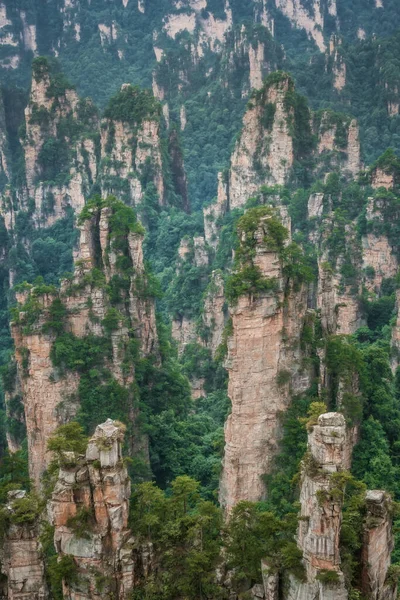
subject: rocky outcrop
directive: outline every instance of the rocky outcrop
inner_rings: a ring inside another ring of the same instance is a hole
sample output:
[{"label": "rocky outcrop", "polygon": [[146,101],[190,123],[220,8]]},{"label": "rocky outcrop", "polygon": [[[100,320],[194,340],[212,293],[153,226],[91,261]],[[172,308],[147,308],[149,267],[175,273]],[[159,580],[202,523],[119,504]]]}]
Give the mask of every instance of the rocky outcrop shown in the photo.
[{"label": "rocky outcrop", "polygon": [[[21,310],[18,319],[11,322],[11,331],[15,346],[15,355],[18,366],[19,378],[22,395],[27,433],[30,472],[30,476],[39,489],[41,476],[49,464],[49,456],[47,452],[47,442],[50,436],[61,421],[56,409],[63,407],[63,412],[71,416],[75,414],[77,409],[75,397],[79,381],[75,375],[68,373],[62,380],[54,371],[51,356],[51,349],[55,339],[52,333],[44,334],[42,329],[48,317],[48,311],[54,299],[53,295],[47,294],[35,297],[35,289],[16,296]],[[35,323],[35,327],[26,328],[26,308],[29,301],[35,301],[38,318]]]},{"label": "rocky outcrop", "polygon": [[369,198],[366,211],[367,229],[368,233],[362,237],[362,249],[364,273],[366,273],[364,284],[368,291],[374,294],[379,294],[384,279],[394,278],[398,270],[398,260],[393,248],[387,236],[375,231],[381,229],[382,224],[385,220],[385,201],[378,198]]},{"label": "rocky outcrop", "polygon": [[[96,164],[95,148],[92,139],[83,135],[77,138],[72,124],[79,128],[78,105],[80,100],[74,89],[51,72],[49,64],[42,58],[34,66],[30,97],[25,113],[26,133],[23,140],[26,176],[26,194],[22,194],[20,201],[22,209],[28,197],[35,198],[35,208],[34,219],[37,225],[48,226],[65,215],[65,209],[69,206],[79,212],[84,206],[85,196],[89,191],[95,175],[92,165]],[[61,183],[54,183],[57,178]]]},{"label": "rocky outcrop", "polygon": [[63,582],[64,599],[73,600],[95,600],[109,596],[124,600],[128,600],[133,587],[134,579],[133,537],[128,526],[128,520],[130,489],[130,480],[122,456],[123,429],[119,423],[109,419],[104,423],[98,426],[88,445],[85,458],[68,451],[63,454],[57,481],[48,506],[49,518],[55,528],[54,539],[55,547],[60,559],[67,557],[73,561],[76,577]]},{"label": "rocky outcrop", "polygon": [[331,58],[332,62],[333,86],[337,92],[341,92],[346,84],[346,64],[340,52],[341,39],[336,36],[332,36],[329,45],[329,54]]},{"label": "rocky outcrop", "polygon": [[[177,276],[180,272],[191,265],[199,270],[198,275],[205,285],[207,278],[207,269],[209,262],[209,256],[206,241],[202,236],[198,236],[191,238],[185,236],[181,241],[178,250]],[[174,316],[172,323],[172,337],[177,343],[179,354],[182,354],[186,346],[189,344],[201,341],[198,334],[198,326],[195,319],[192,315],[182,312],[178,315]]]},{"label": "rocky outcrop", "polygon": [[394,540],[392,526],[392,502],[390,496],[383,491],[377,490],[369,490],[366,494],[366,514],[362,552],[362,591],[366,598],[373,600],[394,600],[397,596],[396,577],[391,581],[388,577],[391,560],[391,553],[394,547]]},{"label": "rocky outcrop", "polygon": [[[332,113],[329,111],[324,111],[320,117],[319,126],[316,132],[318,140],[317,147],[317,154],[326,162],[328,158],[328,164],[332,170],[339,167],[343,173],[354,178],[360,172],[361,166],[361,155],[359,135],[359,129],[357,121],[349,118],[342,114]],[[322,166],[326,171],[327,165],[322,162]],[[321,169],[320,164],[317,169]]]},{"label": "rocky outcrop", "polygon": [[[125,251],[113,245],[113,233],[110,226],[116,206],[112,204],[99,209],[93,209],[81,227],[80,247],[76,257],[74,279],[62,282],[60,293],[55,290],[50,293],[31,287],[17,295],[19,306],[11,328],[14,340],[27,430],[30,474],[38,489],[41,476],[49,463],[50,456],[46,449],[47,441],[57,426],[70,420],[75,414],[79,406],[77,394],[79,383],[79,373],[71,370],[60,370],[54,367],[51,352],[57,335],[48,323],[52,321],[52,309],[56,305],[63,307],[59,325],[79,339],[89,335],[102,337],[110,335],[111,356],[106,362],[111,374],[119,384],[131,390],[134,379],[134,364],[125,365],[129,345],[137,342],[141,356],[153,355],[158,361],[158,343],[153,299],[145,293],[147,282],[143,261],[142,245],[143,233],[131,231],[127,234]],[[111,302],[106,288],[122,276],[119,267],[122,259],[127,262],[132,270],[129,281],[120,292],[119,300]],[[137,450],[141,449],[147,455],[146,442],[137,432],[137,438],[131,441]],[[106,321],[109,314],[116,316],[117,320],[107,334]],[[136,416],[132,396],[130,418],[134,423]],[[100,279],[94,280],[92,274],[100,271]]]},{"label": "rocky outcrop", "polygon": [[0,190],[9,182],[11,174],[9,163],[9,148],[5,116],[2,94],[0,92]]},{"label": "rocky outcrop", "polygon": [[[347,254],[336,256],[333,250],[335,243],[331,238],[332,233],[337,225],[331,207],[331,199],[322,193],[315,193],[310,195],[308,203],[308,215],[312,226],[310,232],[310,240],[318,249],[318,277],[316,293],[316,305],[320,312],[322,329],[326,335],[341,334],[349,335],[353,333],[364,324],[363,315],[359,300],[362,290],[362,279],[360,275],[362,267],[363,258],[361,245],[355,224],[351,223],[345,224],[343,234],[346,239]],[[357,274],[352,277],[345,277],[346,268]]]},{"label": "rocky outcrop", "polygon": [[217,248],[219,240],[218,238],[219,228],[218,221],[226,212],[228,208],[228,183],[223,173],[218,173],[218,193],[216,202],[209,205],[203,208],[205,239],[207,244],[215,250]]},{"label": "rocky outcrop", "polygon": [[[123,120],[117,115],[112,118],[108,118],[102,121],[101,132],[101,156],[104,166],[100,178],[104,194],[117,193],[122,189],[122,195],[127,203],[137,206],[143,198],[146,185],[151,181],[154,185],[158,195],[159,204],[164,204],[165,198],[165,192],[163,176],[163,165],[161,151],[160,128],[160,117],[154,105],[154,111],[138,116],[137,120],[125,114]],[[128,84],[123,84],[119,95],[120,101],[132,104],[140,93],[138,89]],[[143,98],[136,101],[144,103],[147,99]],[[148,97],[146,102],[151,103],[152,99]],[[142,92],[144,97],[147,92]]]},{"label": "rocky outcrop", "polygon": [[232,12],[228,2],[225,3],[225,19],[216,18],[211,12],[205,11],[207,4],[204,0],[186,0],[182,2],[174,2],[177,13],[166,15],[164,19],[164,28],[168,36],[174,39],[181,32],[186,31],[193,34],[197,28],[198,46],[197,52],[201,57],[204,52],[203,45],[208,46],[211,50],[216,51],[220,48],[224,40],[225,33],[228,31],[232,24]]},{"label": "rocky outcrop", "polygon": [[223,339],[223,333],[227,318],[226,301],[224,293],[224,280],[221,271],[213,271],[211,275],[210,283],[207,289],[204,301],[203,322],[207,332],[205,344],[211,351],[213,358]]},{"label": "rocky outcrop", "polygon": [[289,122],[294,113],[287,109],[285,98],[288,92],[292,91],[293,85],[289,77],[283,75],[281,79],[273,83],[265,85],[250,105],[244,116],[242,131],[231,158],[231,166],[229,176],[229,204],[231,209],[237,208],[245,204],[248,198],[258,191],[261,185],[284,185],[294,160],[293,141],[290,131]]},{"label": "rocky outcrop", "polygon": [[[165,203],[165,190],[160,133],[160,107],[150,93],[126,84],[111,102],[112,106],[111,115],[100,122],[97,110],[90,99],[80,99],[74,89],[60,73],[55,73],[49,62],[39,57],[33,64],[33,75],[29,101],[25,111],[25,131],[22,141],[25,163],[26,185],[17,191],[18,206],[14,200],[11,207],[5,193],[2,200],[2,213],[8,228],[12,230],[15,210],[30,210],[34,227],[48,227],[67,215],[70,208],[76,213],[81,211],[94,186],[106,195],[116,193],[128,204],[135,206],[140,203],[148,186],[153,184],[160,204]],[[188,202],[183,161],[175,143],[169,148],[173,156],[173,181],[177,195],[182,196],[184,205],[188,210]],[[0,133],[0,169],[9,179],[9,170],[4,133]],[[34,210],[29,202],[29,198],[34,199]],[[1,126],[1,114],[0,110],[0,130],[5,131]],[[143,106],[141,111],[137,110],[137,105]],[[125,112],[120,107],[125,102]]]},{"label": "rocky outcrop", "polygon": [[321,322],[323,330],[327,335],[337,334],[352,335],[363,323],[363,316],[358,298],[358,294],[361,289],[361,283],[358,281],[358,286],[356,291],[352,290],[352,286],[343,285],[340,273],[340,269],[342,261],[339,261],[334,270],[325,257],[322,256],[318,263],[318,272],[317,307],[321,312]]},{"label": "rocky outcrop", "polygon": [[[276,4],[278,9],[292,22],[295,27],[304,29],[308,36],[312,38],[320,51],[322,52],[326,49],[323,33],[324,22],[321,10],[321,2],[318,0],[313,0],[310,11],[309,6],[305,6],[306,3],[301,0],[277,0]],[[336,0],[330,3],[330,14],[336,14]]]},{"label": "rocky outcrop", "polygon": [[254,263],[260,270],[262,276],[277,282],[274,291],[261,293],[256,297],[245,295],[239,297],[236,306],[230,306],[233,332],[228,341],[228,356],[226,364],[229,375],[228,394],[232,403],[232,411],[225,425],[225,452],[220,489],[220,501],[228,512],[240,500],[260,501],[265,491],[262,476],[270,471],[279,445],[280,431],[279,414],[286,410],[290,402],[291,393],[299,393],[307,389],[309,382],[308,374],[301,369],[300,337],[307,308],[307,293],[304,287],[295,290],[284,277],[281,260],[277,252],[271,249],[264,241],[267,229],[267,219],[260,221],[255,237],[257,241]]},{"label": "rocky outcrop", "polygon": [[[293,99],[296,94],[293,81],[287,74],[280,72],[268,77],[259,91],[252,94],[244,116],[242,130],[231,157],[229,174],[220,175],[217,207],[214,203],[205,215],[206,219],[222,206],[222,198],[226,198],[226,204],[231,209],[241,207],[264,186],[286,185],[289,181],[295,159],[301,161],[306,156],[313,156],[315,160],[315,168],[312,175],[322,177],[330,171],[339,168],[349,177],[357,176],[361,168],[359,130],[357,122],[343,115],[327,111],[313,114],[304,104],[304,114],[301,118],[313,123],[314,131],[307,132],[303,125],[298,124],[299,113],[295,111]],[[302,127],[303,142],[299,145],[296,141],[296,129]],[[314,132],[314,141],[310,140]],[[309,169],[309,165],[305,165],[304,169]]]},{"label": "rocky outcrop", "polygon": [[0,551],[1,565],[1,571],[6,579],[4,591],[8,600],[47,600],[48,596],[47,585],[45,576],[43,558],[39,541],[39,525],[37,520],[22,522],[21,518],[12,520],[19,501],[29,501],[24,489],[8,492],[8,499],[4,509],[10,522],[6,528],[4,540]]},{"label": "rocky outcrop", "polygon": [[[349,468],[352,447],[347,437],[345,419],[341,413],[327,413],[320,416],[317,424],[310,429],[308,436],[308,452],[303,462],[301,481],[300,499],[301,507],[298,535],[298,545],[302,552],[306,573],[306,582],[302,583],[291,579],[290,600],[306,600],[318,597],[331,600],[346,600],[348,596],[344,583],[344,576],[340,569],[340,558],[339,539],[341,524],[341,503],[340,498],[331,493],[331,476]],[[328,572],[334,573],[334,580],[330,583],[322,576]]]}]

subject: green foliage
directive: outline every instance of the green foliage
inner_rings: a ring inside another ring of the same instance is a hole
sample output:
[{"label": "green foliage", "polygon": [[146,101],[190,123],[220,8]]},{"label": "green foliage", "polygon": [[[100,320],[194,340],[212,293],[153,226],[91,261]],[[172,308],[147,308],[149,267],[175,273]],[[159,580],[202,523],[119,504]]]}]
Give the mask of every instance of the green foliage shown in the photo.
[{"label": "green foliage", "polygon": [[324,584],[329,586],[338,584],[340,580],[339,576],[337,571],[322,569],[321,569],[316,576],[316,580],[317,580]]},{"label": "green foliage", "polygon": [[10,522],[18,525],[26,523],[34,523],[44,508],[43,504],[38,496],[33,491],[22,498],[16,499],[12,502],[12,509],[9,514]]},{"label": "green foliage", "polygon": [[81,507],[74,516],[69,517],[66,523],[67,527],[71,529],[76,537],[86,539],[90,539],[90,533],[93,528],[95,521],[93,511],[90,507]]},{"label": "green foliage", "polygon": [[253,300],[255,298],[264,293],[277,291],[277,283],[276,279],[264,277],[259,267],[255,265],[249,265],[242,268],[229,277],[226,283],[225,293],[227,299],[230,304],[236,304],[240,296],[247,295]]},{"label": "green foliage", "polygon": [[241,501],[233,508],[227,528],[226,537],[226,553],[228,564],[234,571],[234,578],[238,584],[249,579],[253,584],[261,579],[261,561],[266,559],[272,571],[279,572],[285,571],[293,574],[301,580],[304,580],[304,568],[302,564],[302,555],[293,540],[295,521],[289,518],[280,520],[273,513],[264,511],[257,504],[245,501]]},{"label": "green foliage", "polygon": [[20,489],[25,489],[29,490],[30,484],[28,469],[28,460],[26,447],[24,443],[24,448],[14,453],[5,452],[0,463],[0,503],[4,504],[7,499],[7,492],[11,490]]},{"label": "green foliage", "polygon": [[104,112],[106,118],[118,121],[126,122],[135,127],[139,127],[144,119],[159,119],[161,112],[161,107],[158,101],[154,98],[152,93],[148,90],[143,90],[136,86],[129,85],[124,87],[111,98]]},{"label": "green foliage", "polygon": [[314,426],[318,424],[318,419],[320,415],[327,412],[327,405],[323,402],[319,402],[315,401],[311,403],[307,412],[307,418],[301,419],[300,418],[300,422],[304,423],[309,431]]},{"label": "green foliage", "polygon": [[54,433],[49,439],[47,443],[47,448],[48,450],[57,454],[60,459],[63,452],[73,452],[77,454],[84,454],[86,450],[88,439],[84,434],[83,428],[78,422],[72,421],[72,422],[59,426]]},{"label": "green foliage", "polygon": [[63,596],[62,586],[62,582],[64,582],[68,585],[73,585],[79,583],[79,578],[78,567],[73,556],[69,555],[63,555],[59,560],[57,556],[51,556],[47,564],[47,573],[53,595],[55,600],[62,600]]},{"label": "green foliage", "polygon": [[154,574],[141,582],[139,593],[145,594],[154,593],[172,600],[178,594],[195,599],[207,596],[218,597],[221,591],[215,581],[215,570],[220,560],[221,539],[220,534],[222,518],[220,510],[211,503],[201,500],[198,493],[199,483],[183,475],[172,482],[171,493],[168,497],[151,483],[143,483],[134,489],[130,519],[135,525],[139,541],[152,542],[158,567]]}]

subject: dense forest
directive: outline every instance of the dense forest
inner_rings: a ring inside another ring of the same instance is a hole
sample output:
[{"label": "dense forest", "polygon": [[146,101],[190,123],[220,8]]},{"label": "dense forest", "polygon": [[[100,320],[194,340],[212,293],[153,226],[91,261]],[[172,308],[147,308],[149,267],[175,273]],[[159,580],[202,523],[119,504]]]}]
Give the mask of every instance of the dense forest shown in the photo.
[{"label": "dense forest", "polygon": [[[400,569],[400,323],[399,319],[400,211],[400,12],[395,0],[300,0],[292,13],[278,1],[208,1],[5,0],[0,5],[0,359],[1,381],[0,436],[0,595],[6,598],[59,599],[293,599],[395,600]],[[378,492],[383,495],[378,508],[370,502]]]}]

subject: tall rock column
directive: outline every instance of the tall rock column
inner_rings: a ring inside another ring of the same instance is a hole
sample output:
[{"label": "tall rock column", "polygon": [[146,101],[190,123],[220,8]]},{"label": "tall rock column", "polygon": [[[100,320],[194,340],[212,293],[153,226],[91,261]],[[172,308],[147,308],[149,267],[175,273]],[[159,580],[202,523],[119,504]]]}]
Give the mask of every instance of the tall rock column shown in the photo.
[{"label": "tall rock column", "polygon": [[[308,438],[308,452],[303,463],[300,497],[301,511],[298,535],[298,546],[302,550],[307,580],[303,583],[292,580],[289,595],[289,600],[310,600],[316,598],[327,600],[346,600],[348,596],[340,566],[339,538],[341,523],[341,505],[339,500],[330,493],[332,475],[350,466],[351,446],[346,434],[346,424],[343,415],[339,413],[325,413],[318,418],[318,423],[310,430]],[[328,582],[323,575],[334,571],[334,584]]]},{"label": "tall rock column", "polygon": [[28,500],[25,490],[17,490],[8,492],[8,500],[5,510],[11,521],[6,530],[4,541],[0,550],[1,566],[1,571],[6,578],[5,589],[4,591],[8,600],[44,600],[48,599],[48,594],[40,545],[38,540],[39,534],[39,528],[37,520],[21,522],[21,517],[13,520],[13,516],[18,510],[18,504]]},{"label": "tall rock column", "polygon": [[364,536],[362,552],[362,589],[364,596],[370,600],[394,600],[397,596],[397,588],[396,581],[388,581],[387,577],[391,559],[391,555],[394,545],[394,540],[392,528],[391,497],[383,491],[377,490],[369,490],[366,494],[366,504],[367,512],[365,521]]},{"label": "tall rock column", "polygon": [[59,558],[68,557],[73,560],[73,566],[76,576],[63,581],[64,598],[68,600],[97,600],[108,597],[124,600],[128,599],[133,586],[134,569],[132,548],[133,540],[128,524],[130,489],[130,480],[122,458],[123,430],[118,422],[109,419],[104,423],[98,426],[88,445],[85,457],[76,455],[72,452],[66,452],[62,457],[58,479],[49,504],[49,516],[55,528],[54,542]]},{"label": "tall rock column", "polygon": [[[239,236],[243,244],[249,242],[254,251],[253,263],[261,277],[273,285],[271,291],[243,294],[238,297],[236,305],[230,307],[233,333],[228,342],[228,356],[226,365],[229,373],[228,394],[232,403],[232,410],[225,427],[225,453],[220,493],[220,500],[228,511],[240,500],[260,501],[265,493],[262,475],[269,472],[278,449],[280,434],[279,414],[287,409],[292,393],[299,393],[308,387],[309,381],[307,374],[301,371],[301,359],[300,338],[307,307],[307,294],[305,286],[293,287],[284,273],[282,260],[270,237],[269,220],[276,225],[278,218],[271,213],[258,221],[255,231],[251,234],[239,230]],[[284,213],[282,220],[288,219]],[[241,277],[242,270],[236,277]]]},{"label": "tall rock column", "polygon": [[[81,378],[86,373],[80,368],[66,367],[65,361],[55,366],[52,350],[59,334],[70,334],[70,342],[80,338],[96,337],[107,343],[109,350],[102,358],[102,366],[116,384],[125,389],[127,396],[127,422],[136,423],[137,410],[133,400],[135,369],[134,346],[142,357],[152,356],[158,365],[159,358],[154,299],[148,294],[142,249],[143,231],[132,210],[113,197],[87,208],[87,217],[81,225],[80,247],[76,255],[74,279],[61,282],[61,290],[48,286],[27,286],[27,290],[16,295],[19,303],[11,329],[15,344],[18,372],[26,423],[29,455],[30,475],[38,490],[41,476],[49,464],[50,456],[46,449],[48,438],[58,426],[71,420],[75,415],[82,401],[78,392]],[[139,451],[148,462],[147,438],[137,431],[129,437],[132,453]],[[100,376],[99,386],[105,381]]]}]

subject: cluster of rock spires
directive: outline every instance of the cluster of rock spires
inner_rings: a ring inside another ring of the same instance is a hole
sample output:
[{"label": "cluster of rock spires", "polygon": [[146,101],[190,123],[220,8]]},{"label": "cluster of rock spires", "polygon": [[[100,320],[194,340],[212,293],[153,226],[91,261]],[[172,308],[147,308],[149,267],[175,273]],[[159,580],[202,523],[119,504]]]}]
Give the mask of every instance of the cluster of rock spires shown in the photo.
[{"label": "cluster of rock spires", "polygon": [[[124,434],[120,423],[110,420],[98,426],[89,442],[84,456],[69,451],[62,454],[57,482],[48,504],[48,518],[54,529],[54,543],[60,561],[64,557],[73,558],[73,575],[63,583],[63,597],[73,600],[95,600],[110,594],[121,600],[129,598],[139,576],[151,573],[151,547],[136,548],[134,535],[128,526],[130,482],[121,452]],[[344,417],[339,413],[327,413],[319,417],[308,438],[308,453],[303,463],[300,496],[301,511],[297,542],[302,552],[307,578],[300,582],[291,577],[289,589],[284,593],[284,597],[293,600],[308,600],[318,598],[347,600],[348,596],[340,566],[339,538],[342,518],[340,497],[333,495],[331,479],[334,474],[340,474],[349,464],[351,453],[351,441],[348,437]],[[365,597],[374,600],[394,600],[397,595],[396,585],[387,579],[393,545],[391,499],[383,490],[369,490],[365,497],[366,510],[362,551],[362,589]],[[40,544],[38,540],[39,527],[37,522],[11,525],[7,531],[2,552],[2,569],[7,578],[7,587],[4,591],[5,597],[16,600],[28,599],[41,600],[48,597]],[[253,597],[275,600],[280,597],[279,580],[264,563],[264,585],[253,588]],[[25,491],[9,492],[7,510],[12,514],[15,501],[25,496]],[[319,576],[327,571],[335,574],[334,583]]]},{"label": "cluster of rock spires", "polygon": [[[302,363],[307,354],[301,340],[303,329],[319,308],[324,335],[351,334],[364,322],[357,295],[363,284],[373,292],[397,272],[398,264],[386,234],[365,233],[358,248],[354,222],[346,226],[346,237],[358,268],[357,290],[339,285],[342,256],[328,269],[327,235],[335,224],[331,197],[315,192],[308,200],[308,217],[316,225],[309,238],[318,250],[318,284],[293,286],[286,276],[279,253],[265,241],[265,219],[258,222],[254,263],[263,277],[276,281],[275,291],[240,296],[236,305],[230,307],[232,326],[226,362],[232,411],[225,428],[225,452],[219,499],[228,512],[241,500],[259,501],[265,495],[261,475],[270,473],[281,435],[280,415],[289,407],[291,396],[307,390],[314,373]],[[122,600],[134,589],[137,571],[150,569],[149,548],[135,549],[134,536],[127,523],[130,485],[121,452],[123,433],[119,424],[110,420],[97,427],[84,457],[65,453],[48,508],[50,522],[55,526],[54,541],[59,558],[71,557],[79,577],[64,581],[64,597],[73,600],[98,599],[109,593]],[[110,206],[93,212],[80,227],[80,246],[75,258],[74,280],[63,281],[59,292],[35,296],[35,287],[19,293],[20,317],[12,326],[18,369],[17,386],[23,397],[31,476],[36,488],[40,489],[40,478],[52,458],[46,450],[47,441],[58,425],[72,419],[78,409],[76,398],[79,376],[56,372],[50,356],[55,334],[45,329],[53,302],[60,298],[67,308],[64,329],[78,338],[103,333],[102,323],[110,306],[106,293],[91,281],[90,273],[99,267],[108,284],[116,273],[118,255],[110,245]],[[48,226],[64,215],[67,205],[78,212],[83,208],[87,192],[96,181],[105,195],[112,190],[113,177],[129,182],[127,202],[136,206],[144,195],[140,175],[149,161],[157,166],[151,180],[163,203],[164,187],[157,120],[144,120],[134,132],[138,145],[129,144],[133,132],[125,121],[104,121],[97,151],[93,139],[82,134],[77,141],[67,183],[60,186],[42,182],[39,155],[47,134],[55,134],[62,118],[78,116],[78,97],[68,89],[52,112],[54,119],[44,127],[38,123],[38,113],[51,112],[54,100],[49,99],[50,80],[46,72],[33,81],[30,103],[26,112],[26,135],[24,146],[27,175],[26,187],[18,195],[18,209],[25,208],[30,197],[35,199],[34,223]],[[350,468],[352,448],[357,438],[357,429],[349,430],[341,413],[322,414],[309,434],[309,461],[304,461],[301,479],[301,519],[297,537],[306,570],[306,582],[291,580],[289,591],[279,591],[279,581],[272,572],[265,576],[263,589],[255,590],[253,596],[274,600],[284,594],[288,600],[347,599],[340,559],[341,502],[329,495],[332,475]],[[206,266],[218,243],[218,217],[232,209],[244,206],[249,196],[264,186],[287,184],[295,154],[293,135],[288,125],[294,114],[284,99],[293,84],[285,76],[256,95],[244,118],[243,131],[235,147],[228,175],[220,175],[217,202],[204,210],[206,236],[182,241],[179,251],[181,261],[193,260],[197,267]],[[140,295],[136,287],[137,276],[144,276],[142,234],[131,232],[127,238],[129,259],[135,273],[120,309],[122,317],[112,335],[112,355],[108,367],[117,381],[124,385],[134,382],[135,373],[122,368],[124,350],[133,329],[142,356],[158,355],[154,300]],[[367,491],[362,564],[362,589],[368,599],[389,600],[396,598],[396,587],[386,582],[393,542],[390,498],[381,490]],[[7,579],[4,595],[11,599],[44,599],[47,595],[37,523],[13,524],[7,529],[1,566]],[[330,159],[328,168],[337,167],[340,153],[347,150],[340,167],[351,177],[361,169],[357,123],[347,122],[347,148],[335,145],[336,128],[327,115],[314,127],[318,142],[313,155]],[[205,300],[204,323],[212,330],[206,344],[214,356],[222,340],[227,313],[221,272],[215,271]],[[194,323],[184,317],[173,324],[173,333],[182,348],[197,337]],[[41,316],[27,332],[23,306],[36,297]],[[6,189],[3,199],[3,213],[8,231],[13,232],[16,210]],[[392,175],[378,168],[371,175],[372,187],[393,187]],[[384,201],[370,201],[365,219],[372,224],[382,219]],[[275,195],[276,214],[288,232],[289,245],[292,225],[277,191]],[[147,452],[146,441],[138,435],[129,441],[132,452]],[[24,491],[10,492],[8,510],[12,513],[15,501],[24,497]],[[335,585],[318,578],[322,570],[337,573]],[[73,527],[84,514],[88,525],[83,537]],[[400,347],[400,322],[394,327],[393,346]],[[328,385],[321,355],[321,386]],[[45,207],[49,195],[55,200],[52,212]],[[18,445],[9,434],[9,449],[14,452]],[[365,275],[366,266],[373,267],[373,277]],[[132,402],[132,422],[137,418]],[[200,395],[203,382],[196,382]],[[6,173],[6,159],[1,162]]]}]

